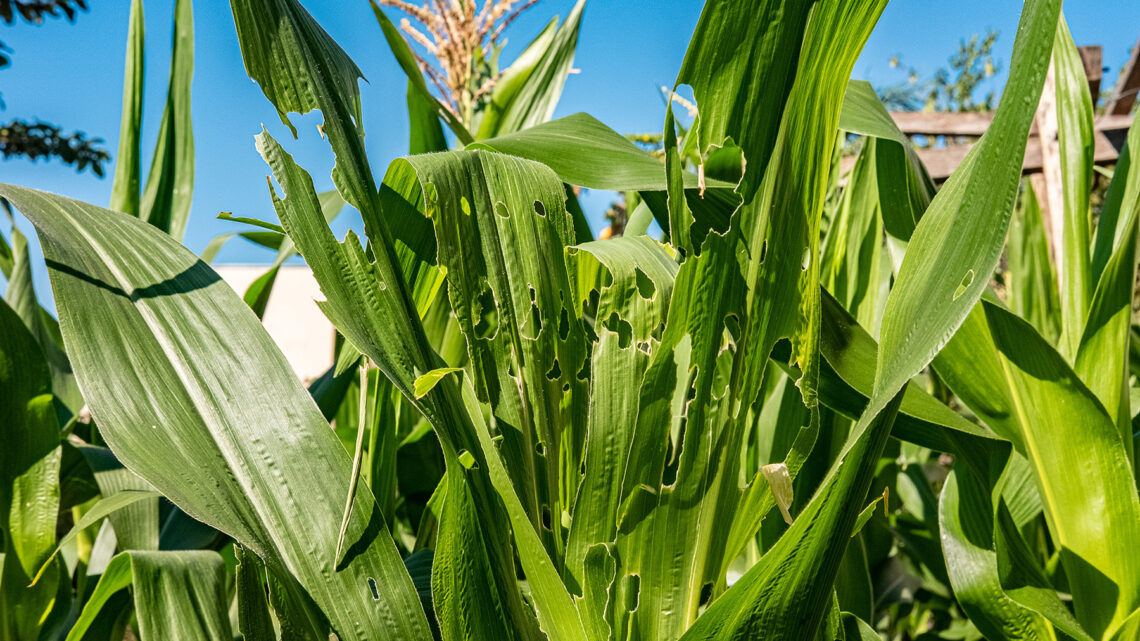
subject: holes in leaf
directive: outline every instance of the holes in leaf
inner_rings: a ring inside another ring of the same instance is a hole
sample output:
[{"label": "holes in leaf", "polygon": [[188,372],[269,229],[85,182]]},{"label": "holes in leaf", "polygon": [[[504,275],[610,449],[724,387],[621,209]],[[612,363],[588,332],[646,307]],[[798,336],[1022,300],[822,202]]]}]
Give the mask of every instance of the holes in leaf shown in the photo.
[{"label": "holes in leaf", "polygon": [[702,585],[699,600],[699,605],[703,606],[707,604],[711,598],[713,593],[713,582],[707,582]]},{"label": "holes in leaf", "polygon": [[541,517],[542,527],[547,530],[551,530],[551,512],[549,506],[543,505],[541,509]]},{"label": "holes in leaf", "polygon": [[528,289],[531,302],[534,303],[536,302],[536,290],[532,285],[528,285]]},{"label": "holes in leaf", "polygon": [[734,345],[739,339],[741,330],[740,327],[739,317],[734,313],[730,313],[725,316],[724,322],[725,327],[729,334]]},{"label": "holes in leaf", "polygon": [[569,383],[564,383],[562,387],[562,391],[565,393],[569,392],[571,388]]},{"label": "holes in leaf", "polygon": [[651,300],[655,294],[656,288],[652,280],[639,268],[635,268],[635,272],[636,284],[639,295],[644,299]]},{"label": "holes in leaf", "polygon": [[650,354],[650,343],[647,341],[637,341],[637,349],[641,351],[646,354]]},{"label": "holes in leaf", "polygon": [[471,214],[471,207],[469,202],[467,198],[461,195],[460,200],[460,206],[461,210],[465,215],[470,216]]},{"label": "holes in leaf", "polygon": [[600,295],[597,289],[591,289],[587,297],[583,302],[583,317],[590,318],[596,317],[600,296]]},{"label": "holes in leaf", "polygon": [[584,359],[583,364],[579,371],[577,372],[576,377],[579,381],[587,381],[590,376],[590,360],[588,357]]},{"label": "holes in leaf", "polygon": [[603,269],[603,288],[607,288],[612,286],[614,281],[612,273],[607,269]]},{"label": "holes in leaf", "polygon": [[500,218],[510,219],[510,213],[505,204],[501,201],[495,203],[494,207],[494,211]]},{"label": "holes in leaf", "polygon": [[534,203],[534,209],[536,213],[541,217],[546,217],[546,210],[544,205],[541,201],[535,200]]},{"label": "holes in leaf", "polygon": [[371,592],[372,597],[374,601],[378,601],[380,599],[380,595],[378,589],[377,583],[374,578],[367,578],[367,583]]},{"label": "holes in leaf", "polygon": [[662,321],[652,330],[651,335],[652,338],[657,341],[660,342],[664,332],[665,328],[665,323],[666,322]]},{"label": "holes in leaf", "polygon": [[541,315],[538,306],[532,303],[530,310],[530,322],[526,329],[527,331],[522,332],[525,338],[535,339],[541,331],[542,327]]},{"label": "holes in leaf", "polygon": [[435,184],[430,182],[424,186],[423,194],[428,204],[434,207],[436,205],[438,198],[438,193]]},{"label": "holes in leaf", "polygon": [[633,612],[637,610],[639,605],[640,587],[640,576],[637,574],[630,574],[623,577],[625,601],[625,610],[628,612]]},{"label": "holes in leaf", "polygon": [[546,445],[541,441],[536,442],[536,451],[539,456],[545,456],[546,452]]},{"label": "holes in leaf", "polygon": [[557,359],[555,359],[553,364],[551,368],[546,372],[546,377],[550,380],[557,380],[561,378],[562,373]]},{"label": "holes in leaf", "polygon": [[767,245],[766,239],[762,244],[760,251],[760,255],[759,262],[763,263],[765,259],[766,255]]},{"label": "holes in leaf", "polygon": [[563,304],[559,317],[558,333],[561,340],[565,341],[568,337],[569,331],[569,318],[568,311]]},{"label": "holes in leaf", "polygon": [[957,300],[960,296],[964,294],[971,284],[974,278],[974,269],[969,269],[954,293],[953,300]]},{"label": "holes in leaf", "polygon": [[604,324],[605,328],[619,335],[619,347],[623,349],[628,348],[632,341],[632,327],[629,322],[621,318],[617,312],[613,312],[606,320]]},{"label": "holes in leaf", "polygon": [[497,331],[499,322],[497,304],[493,293],[487,283],[483,281],[473,310],[476,321],[474,328],[477,338],[486,340],[494,337]]}]

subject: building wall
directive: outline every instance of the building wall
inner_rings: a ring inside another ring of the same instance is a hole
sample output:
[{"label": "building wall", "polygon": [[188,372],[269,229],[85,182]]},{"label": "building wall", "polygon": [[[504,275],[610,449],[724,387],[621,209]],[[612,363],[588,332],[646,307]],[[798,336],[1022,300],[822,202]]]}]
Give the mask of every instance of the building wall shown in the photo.
[{"label": "building wall", "polygon": [[[333,364],[335,335],[335,330],[314,301],[325,299],[307,266],[282,266],[279,272],[263,318],[265,328],[281,349],[300,379],[306,384],[320,375]],[[241,296],[252,283],[267,271],[268,265],[214,265],[215,271]]]}]

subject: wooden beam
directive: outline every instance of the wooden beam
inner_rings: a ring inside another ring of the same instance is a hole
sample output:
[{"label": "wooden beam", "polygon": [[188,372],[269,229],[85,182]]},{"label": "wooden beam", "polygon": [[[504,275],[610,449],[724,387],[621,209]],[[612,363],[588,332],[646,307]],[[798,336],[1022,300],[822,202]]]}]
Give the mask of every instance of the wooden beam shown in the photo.
[{"label": "wooden beam", "polygon": [[[890,112],[891,116],[903,133],[909,135],[981,137],[992,122],[993,116],[992,112],[954,113],[910,112]],[[1099,131],[1123,130],[1131,126],[1132,118],[1127,115],[1112,115],[1107,114],[1094,117],[1094,128]],[[1031,134],[1036,134],[1035,122]]]},{"label": "wooden beam", "polygon": [[1099,45],[1087,45],[1078,47],[1078,51],[1081,57],[1088,82],[1093,103],[1095,105],[1098,101],[1101,83],[1103,76],[1102,47]]},{"label": "wooden beam", "polygon": [[1113,94],[1106,105],[1105,113],[1121,115],[1130,113],[1137,98],[1137,93],[1140,89],[1140,51],[1140,38],[1132,49],[1130,59],[1121,70]]},{"label": "wooden beam", "polygon": [[943,135],[952,136],[981,136],[993,121],[993,112],[946,113],[928,112],[890,112],[892,118],[904,134],[935,136]]},{"label": "wooden beam", "polygon": [[[935,182],[943,181],[950,176],[974,144],[967,144],[935,149],[920,149],[917,153]],[[1094,163],[1098,165],[1114,164],[1119,155],[1119,151],[1104,133],[1099,131],[1094,133]],[[1040,172],[1042,168],[1041,144],[1039,137],[1033,136],[1028,140],[1022,169],[1025,174]]]},{"label": "wooden beam", "polygon": [[[942,182],[950,176],[973,146],[973,143],[940,148],[926,149],[917,149],[917,155],[926,167],[932,179],[937,182]],[[1098,165],[1109,165],[1115,163],[1119,155],[1119,149],[1101,130],[1094,133],[1094,163]],[[1039,137],[1033,136],[1028,140],[1022,169],[1024,174],[1040,173],[1042,167],[1041,148]],[[853,167],[855,160],[854,156],[841,159],[840,167],[841,175],[847,174]]]}]

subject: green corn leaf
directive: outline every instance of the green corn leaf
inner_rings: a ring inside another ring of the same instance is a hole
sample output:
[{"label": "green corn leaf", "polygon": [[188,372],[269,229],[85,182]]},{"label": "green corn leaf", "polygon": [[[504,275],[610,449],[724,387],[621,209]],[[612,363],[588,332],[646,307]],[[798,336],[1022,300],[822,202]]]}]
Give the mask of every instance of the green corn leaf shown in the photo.
[{"label": "green corn leaf", "polygon": [[189,216],[194,178],[194,148],[191,118],[191,88],[194,59],[194,38],[192,0],[177,0],[174,7],[174,39],[168,93],[150,169],[139,207],[140,217],[179,240],[183,237]]},{"label": "green corn leaf", "polygon": [[115,594],[131,585],[138,633],[142,639],[174,639],[180,641],[213,641],[232,637],[226,601],[224,561],[218,553],[210,551],[144,552],[124,552],[114,558],[102,575],[94,592],[67,637],[67,641],[82,641],[102,609]]},{"label": "green corn leaf", "polygon": [[875,418],[860,440],[840,458],[831,475],[801,514],[768,553],[702,615],[683,637],[682,641],[766,638],[811,638],[834,594],[831,586],[874,472],[872,465],[860,464],[865,460],[876,460],[889,434],[894,417],[902,398],[901,392]]},{"label": "green corn leaf", "polygon": [[881,638],[874,628],[873,628],[861,618],[849,612],[842,613],[842,622],[844,634],[843,638],[847,641],[875,641]]},{"label": "green corn leaf", "polygon": [[519,562],[528,580],[538,619],[549,638],[561,641],[583,641],[587,639],[585,627],[571,597],[533,527],[513,486],[504,463],[484,421],[475,392],[469,381],[463,383],[463,400],[471,415],[480,449],[485,459],[487,475],[494,490],[502,501],[511,525],[511,531],[517,546]]},{"label": "green corn leaf", "polygon": [[406,98],[409,120],[409,154],[430,153],[446,151],[448,146],[440,121],[437,103],[426,98],[421,90],[416,87],[412,80],[409,79]]},{"label": "green corn leaf", "polygon": [[890,278],[890,265],[883,251],[883,227],[878,186],[877,161],[880,142],[877,138],[866,141],[849,176],[842,200],[828,230],[827,243],[821,259],[824,284],[856,318],[861,326],[873,333],[877,333]]},{"label": "green corn leaf", "polygon": [[[939,501],[939,519],[942,531],[942,545],[950,578],[957,598],[974,623],[990,639],[1051,639],[1055,637],[1050,622],[1042,612],[1018,600],[1003,580],[997,544],[1011,540],[995,530],[995,496],[991,497],[992,479],[985,479],[983,475],[993,475],[993,469],[977,470],[967,469],[952,471],[947,479]],[[1053,590],[1049,590],[1046,597],[1051,599],[1051,611],[1064,620],[1066,631],[1076,639],[1090,639],[1063,606]],[[1013,566],[1012,570],[1027,573],[1035,561],[1029,558],[1027,563]],[[1019,592],[1025,592],[1028,586],[1023,586]]]},{"label": "green corn leaf", "polygon": [[[372,359],[409,403],[433,425],[442,444],[477,455],[476,465],[485,466],[473,427],[459,396],[459,387],[450,376],[439,381],[426,395],[416,399],[413,382],[422,374],[445,365],[428,342],[417,310],[430,304],[430,299],[415,300],[438,289],[441,271],[419,259],[414,250],[401,242],[384,250],[376,241],[390,243],[377,227],[373,246],[377,262],[371,262],[352,233],[342,244],[336,241],[321,215],[311,179],[267,133],[259,137],[259,146],[285,193],[283,199],[273,194],[274,203],[283,225],[312,269],[328,300],[321,308],[348,340]],[[513,582],[505,519],[481,477],[475,477],[482,486],[473,492],[484,528],[490,531],[484,539],[496,573],[496,587],[486,586],[482,589],[499,589],[512,621],[524,627],[530,617]],[[396,162],[385,183],[391,189],[385,206],[393,223],[403,225],[402,217],[413,221],[424,215],[415,209],[426,206],[425,190],[409,160]],[[390,279],[378,268],[388,251],[400,262],[387,264],[396,271]],[[455,206],[455,215],[470,217]],[[427,265],[431,270],[417,271],[417,265]],[[433,154],[411,158],[437,158]],[[533,199],[525,202],[533,209]]]},{"label": "green corn leaf", "polygon": [[[659,328],[664,322],[670,299],[677,266],[667,249],[647,236],[628,237],[582,244],[569,250],[578,270],[589,269],[588,263],[596,261],[606,274],[604,281],[611,283],[599,290],[580,291],[577,298],[589,298],[591,291],[598,292],[596,333],[598,338],[592,349],[590,365],[590,405],[587,423],[583,473],[572,507],[573,525],[570,530],[567,546],[568,573],[585,586],[588,560],[595,546],[613,544],[617,537],[622,504],[627,497],[626,478],[642,478],[640,470],[627,473],[626,466],[637,438],[638,412],[632,410],[637,407],[642,382],[652,354],[660,343]],[[600,603],[587,599],[578,609],[604,610],[606,594]]]},{"label": "green corn leaf", "polygon": [[[564,21],[550,37],[543,33],[505,70],[492,91],[479,123],[475,138],[483,139],[519,131],[550,120],[560,97],[566,79],[570,73],[577,44],[582,15],[586,4],[586,0],[578,0]],[[549,45],[542,47],[543,40],[548,40]]]},{"label": "green corn leaf", "polygon": [[[667,185],[662,163],[621,135],[587,113],[577,113],[519,131],[480,141],[468,147],[472,149],[487,149],[543,163],[553,170],[563,182],[588,188],[621,191],[664,191]],[[684,172],[685,188],[697,188],[698,176],[688,172]],[[706,185],[712,188],[725,189],[732,188],[730,183],[709,179]]]},{"label": "green corn leaf", "polygon": [[[26,237],[13,225],[12,230],[12,252],[13,264],[4,298],[7,304],[15,311],[38,342],[51,371],[51,389],[57,401],[63,404],[71,415],[77,414],[84,404],[68,357],[59,334],[58,324],[37,300],[33,281],[31,257]],[[65,411],[60,420],[68,419]]]},{"label": "green corn leaf", "polygon": [[1023,183],[1023,192],[1012,219],[1008,239],[1007,259],[1008,270],[1006,276],[1007,298],[1011,311],[1030,322],[1041,334],[1052,341],[1056,340],[1060,333],[1060,301],[1039,201],[1029,181]]},{"label": "green corn leaf", "polygon": [[1095,639],[1120,624],[1140,603],[1140,559],[1134,552],[1140,544],[1140,501],[1123,439],[1101,404],[1064,361],[1028,324],[996,305],[984,301],[984,310],[1010,391],[1013,413],[1021,427],[1023,440],[1040,489],[1049,530],[1059,548],[1074,599],[1076,618]]},{"label": "green corn leaf", "polygon": [[[1129,359],[1128,347],[1136,268],[1136,247],[1139,222],[1136,211],[1140,205],[1140,171],[1125,170],[1118,165],[1123,186],[1124,201],[1115,214],[1122,215],[1122,230],[1113,251],[1100,273],[1073,367],[1081,379],[1098,398],[1117,425],[1126,444],[1133,433],[1128,395]],[[1140,128],[1134,124],[1129,130],[1128,145],[1140,149]],[[1126,447],[1131,460],[1135,461],[1135,450]],[[1102,219],[1102,224],[1111,226],[1110,220]],[[1113,186],[1118,185],[1114,175]]]},{"label": "green corn leaf", "polygon": [[[481,400],[491,403],[496,420],[514,428],[504,433],[503,454],[535,524],[555,559],[562,555],[556,544],[562,537],[562,526],[557,518],[565,505],[559,482],[561,457],[579,461],[585,414],[583,381],[577,376],[585,360],[585,345],[565,263],[555,258],[574,240],[572,220],[563,206],[562,185],[547,168],[529,161],[481,151],[413,157],[406,160],[416,168],[425,194],[427,214],[434,222],[441,268],[446,271],[451,306],[468,344],[473,382]],[[471,190],[469,175],[483,176],[480,187]],[[517,375],[528,383],[521,387],[514,382]]]},{"label": "green corn leaf", "polygon": [[234,550],[238,563],[235,573],[236,592],[235,599],[237,604],[239,631],[245,641],[274,641],[276,637],[270,616],[265,581],[265,570],[260,560],[255,555],[239,545],[235,545]]},{"label": "green corn leaf", "polygon": [[[268,270],[249,285],[242,298],[251,308],[259,318],[263,317],[278,274],[282,265],[288,260],[299,254],[290,238],[282,232],[282,238],[273,262]],[[347,204],[335,189],[318,194],[321,210],[327,223],[332,223]],[[226,218],[234,221],[233,217]]]},{"label": "green corn leaf", "polygon": [[664,146],[668,200],[668,229],[671,242],[684,257],[692,253],[694,249],[692,238],[693,214],[685,201],[684,186],[684,175],[679,148],[677,143],[675,123],[672,108],[672,101],[667,107],[663,142]]},{"label": "green corn leaf", "polygon": [[449,374],[463,371],[462,368],[450,368],[438,368],[430,371],[422,375],[415,380],[413,384],[413,392],[416,398],[421,398],[431,391],[439,381]]},{"label": "green corn leaf", "polygon": [[[710,147],[723,145],[730,138],[745,151],[747,169],[741,191],[747,201],[758,188],[776,141],[777,131],[795,75],[797,60],[811,5],[800,2],[735,2],[728,0],[710,0],[704,6],[674,87],[687,84],[692,88],[701,117],[698,133],[698,153],[703,160],[710,153]],[[738,49],[728,43],[740,43],[747,55],[738,55]]]},{"label": "green corn leaf", "polygon": [[140,142],[142,122],[145,56],[144,42],[145,38],[144,15],[142,0],[132,0],[128,29],[126,61],[124,73],[123,104],[118,155],[109,208],[135,216],[140,215]]},{"label": "green corn leaf", "polygon": [[[335,548],[340,505],[346,494],[350,462],[315,405],[255,317],[217,275],[169,237],[132,218],[78,202],[6,185],[0,191],[37,225],[45,251],[65,337],[96,422],[119,459],[192,516],[234,537],[280,572],[293,574],[342,636],[366,634],[375,638],[427,638],[427,624],[414,591],[369,493],[361,490],[348,536],[352,543],[342,565],[334,568],[328,552]],[[282,495],[290,487],[309,487],[302,495]],[[123,389],[148,389],[147,395],[125,395]],[[296,524],[306,523],[301,538]]]},{"label": "green corn leaf", "polygon": [[[108,516],[115,530],[119,550],[159,550],[159,503],[157,494],[151,498],[116,510]],[[154,492],[154,487],[123,466],[109,449],[79,444],[77,448],[93,474],[101,495],[109,499],[123,492]]]},{"label": "green corn leaf", "polygon": [[[874,340],[825,289],[822,293],[823,317],[821,333],[821,353],[825,365],[821,379],[821,402],[850,418],[857,419],[871,396],[878,348]],[[908,383],[893,431],[895,437],[935,450],[958,454],[969,460],[986,455],[1001,444],[1002,439],[970,422],[931,396],[917,382]]]},{"label": "green corn leaf", "polygon": [[1056,111],[1060,152],[1063,208],[1062,251],[1060,270],[1060,296],[1063,324],[1060,352],[1071,360],[1075,359],[1095,285],[1091,281],[1090,256],[1089,199],[1092,180],[1093,140],[1093,106],[1083,62],[1063,16],[1058,21],[1053,49],[1053,64],[1055,72]]},{"label": "green corn leaf", "polygon": [[877,364],[875,396],[868,410],[882,405],[933,359],[969,314],[985,288],[1001,254],[1020,179],[1021,163],[1035,107],[1043,85],[1059,13],[1058,0],[1035,0],[1025,4],[1014,47],[1009,78],[992,125],[937,194],[915,229],[886,307],[881,334],[881,353]]},{"label": "green corn leaf", "polygon": [[[767,360],[748,355],[768,355],[777,340],[786,336],[792,342],[792,357],[803,373],[798,383],[807,406],[815,407],[819,357],[820,299],[820,221],[837,138],[836,131],[851,68],[885,5],[874,0],[838,6],[824,4],[813,9],[787,106],[763,184],[753,200],[745,189],[750,180],[747,171],[741,185],[745,203],[735,219],[750,251],[747,273],[751,288],[747,300],[748,318],[743,342],[745,355],[740,394],[745,404],[754,402]],[[751,141],[741,142],[748,168],[754,164]]]},{"label": "green corn leaf", "polygon": [[[468,144],[474,140],[471,134],[454,113],[433,96],[428,88],[410,47],[393,23],[383,12],[374,0],[370,0],[370,4],[388,45],[401,68],[408,77],[410,89],[414,89],[422,101],[433,107],[436,114],[443,119],[462,144]],[[307,111],[307,109],[284,108],[284,103],[278,103],[274,95],[267,92],[267,97],[278,106],[283,118],[286,111]],[[358,69],[349,80],[355,85],[355,77],[359,75]],[[298,4],[296,9],[304,10]],[[249,74],[254,75],[251,69]],[[255,15],[248,16],[253,19]]]},{"label": "green corn leaf", "polygon": [[851,80],[848,85],[839,124],[841,130],[877,139],[876,152],[876,172],[879,203],[884,224],[888,233],[901,240],[908,240],[936,192],[934,186],[909,139],[899,129],[868,82]]},{"label": "green corn leaf", "polygon": [[[77,521],[70,531],[55,544],[52,552],[52,556],[57,554],[83,531],[97,524],[100,520],[122,512],[142,502],[156,499],[161,495],[151,490],[126,489],[100,499]],[[34,577],[34,581],[38,582],[49,566],[49,559],[44,562]]]},{"label": "green corn leaf", "polygon": [[49,368],[35,339],[11,307],[0,301],[0,440],[5,444],[0,450],[0,530],[4,538],[3,557],[0,563],[0,636],[13,639],[35,639],[52,609],[59,583],[68,581],[61,564],[52,565],[44,583],[29,587],[41,566],[51,561],[60,495],[59,477],[61,454],[58,422],[52,400]]},{"label": "green corn leaf", "polygon": [[1138,198],[1140,163],[1133,164],[1133,149],[1140,147],[1138,129],[1135,125],[1130,127],[1128,137],[1121,151],[1102,205],[1093,251],[1092,262],[1093,277],[1099,282],[1105,267],[1112,253],[1117,250],[1131,221],[1140,205]]},{"label": "green corn leaf", "polygon": [[513,625],[500,595],[504,589],[487,589],[497,583],[491,557],[482,541],[484,535],[476,505],[471,494],[471,486],[463,476],[468,473],[452,451],[447,454],[449,471],[443,482],[446,486],[432,571],[432,590],[436,617],[444,639],[499,639],[510,641],[538,637],[537,631]]}]

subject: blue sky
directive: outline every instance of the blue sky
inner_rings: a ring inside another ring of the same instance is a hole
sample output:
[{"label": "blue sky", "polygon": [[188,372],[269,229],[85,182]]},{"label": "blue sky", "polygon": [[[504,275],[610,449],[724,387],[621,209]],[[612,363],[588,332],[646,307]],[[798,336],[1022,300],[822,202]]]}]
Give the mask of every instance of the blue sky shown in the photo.
[{"label": "blue sky", "polygon": [[[238,226],[214,218],[220,212],[273,219],[265,179],[268,170],[254,149],[253,138],[264,124],[313,176],[319,190],[331,188],[332,155],[316,133],[319,114],[295,118],[301,138],[294,141],[258,88],[245,74],[227,2],[198,0],[195,7],[196,47],[193,118],[197,152],[195,193],[185,243],[197,253],[214,236]],[[89,0],[90,9],[71,24],[56,19],[38,27],[19,24],[0,28],[0,38],[12,51],[12,67],[0,71],[0,90],[6,107],[0,118],[38,118],[102,138],[112,155],[116,151],[129,0]],[[672,84],[703,4],[697,0],[590,0],[585,13],[575,66],[581,71],[568,80],[556,117],[585,110],[620,132],[660,131],[664,108],[659,87]],[[901,70],[889,68],[889,58],[898,55],[924,77],[945,63],[961,38],[993,28],[1001,32],[996,57],[1007,67],[1021,5],[1013,0],[893,0],[887,7],[853,74],[881,85],[903,79]],[[365,0],[302,0],[306,7],[358,63],[369,82],[361,86],[367,149],[376,174],[381,175],[388,161],[406,152],[405,84]],[[1110,86],[1140,33],[1140,3],[1135,0],[1070,0],[1064,7],[1076,43],[1104,46],[1105,86]],[[173,0],[146,0],[147,43],[146,94],[143,147],[145,163],[153,146],[166,89]],[[38,188],[103,205],[109,200],[113,164],[103,179],[54,163],[20,160],[0,161],[0,181]],[[544,0],[511,27],[507,61],[553,16],[566,14],[574,0]],[[273,259],[269,251],[235,241],[219,256],[219,262],[264,262]],[[595,231],[612,194],[588,193],[583,202]],[[46,274],[41,264],[36,270],[37,289],[46,294]],[[349,215],[334,224],[340,234],[353,223]],[[31,229],[22,219],[18,224],[31,236]]]}]

